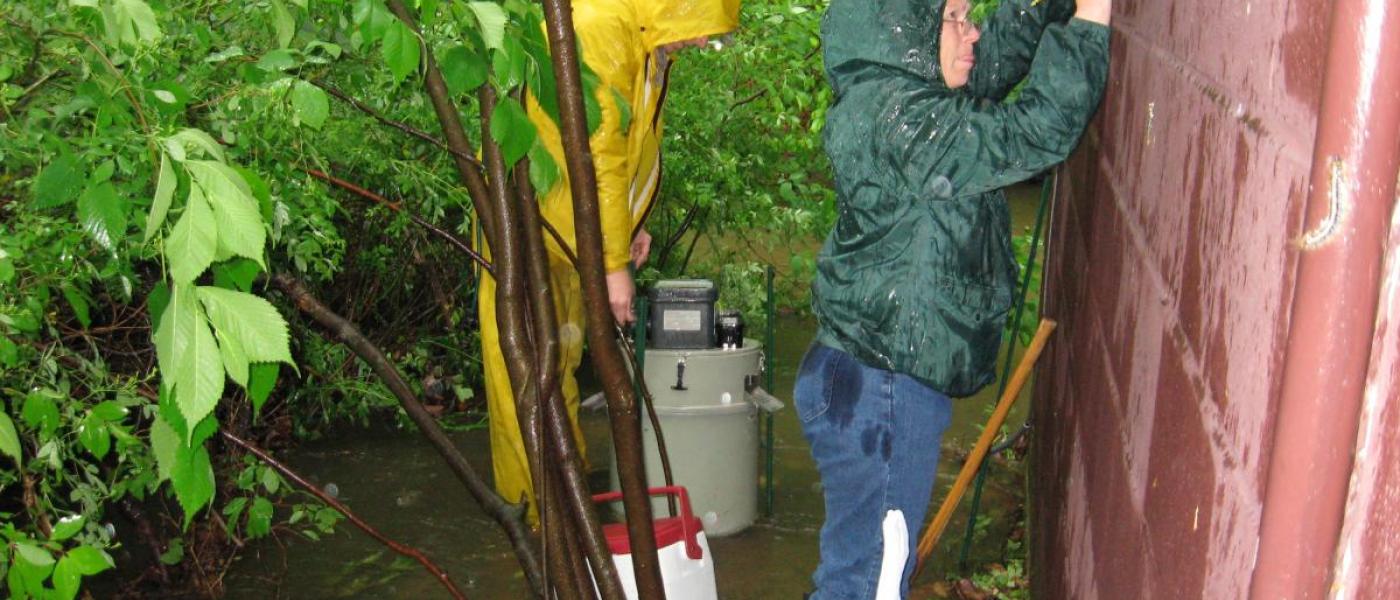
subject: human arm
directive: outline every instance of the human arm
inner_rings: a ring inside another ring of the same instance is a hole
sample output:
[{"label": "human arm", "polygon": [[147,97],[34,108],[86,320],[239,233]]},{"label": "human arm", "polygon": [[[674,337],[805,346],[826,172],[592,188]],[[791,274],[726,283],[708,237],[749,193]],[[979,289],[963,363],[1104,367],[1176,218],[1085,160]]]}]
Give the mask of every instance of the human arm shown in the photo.
[{"label": "human arm", "polygon": [[1109,25],[1110,23],[1112,8],[1112,0],[1078,0],[1076,9],[1075,17],[1084,20],[1104,25]]},{"label": "human arm", "polygon": [[649,256],[652,237],[645,228],[640,228],[632,243],[630,251],[630,257],[632,265],[636,268],[642,267],[646,262]]},{"label": "human arm", "polygon": [[609,306],[616,321],[624,324],[632,320],[631,306],[636,287],[627,266],[631,252],[632,219],[630,209],[631,172],[628,162],[629,151],[628,132],[624,127],[624,112],[630,108],[619,106],[619,99],[631,99],[638,72],[643,68],[638,50],[640,42],[633,30],[621,26],[621,21],[609,19],[600,24],[592,26],[584,37],[585,54],[591,55],[587,63],[600,80],[594,96],[601,113],[600,124],[590,137],[590,145],[597,181],[600,223],[603,240],[603,254]]},{"label": "human arm", "polygon": [[999,101],[1006,97],[1027,75],[1038,44],[1046,27],[1054,23],[1062,23],[1069,19],[1075,10],[1075,0],[1001,0],[995,12],[979,25],[980,37],[975,48],[976,64],[971,73],[968,90],[973,96]]},{"label": "human arm", "polygon": [[1064,159],[1073,148],[1100,101],[1107,74],[1108,28],[1081,19],[1049,26],[1042,37],[1025,87],[1019,100],[1003,105],[906,80],[885,99],[877,133],[881,157],[904,181],[903,187],[925,191],[930,199],[945,199],[982,193],[1020,181]]}]

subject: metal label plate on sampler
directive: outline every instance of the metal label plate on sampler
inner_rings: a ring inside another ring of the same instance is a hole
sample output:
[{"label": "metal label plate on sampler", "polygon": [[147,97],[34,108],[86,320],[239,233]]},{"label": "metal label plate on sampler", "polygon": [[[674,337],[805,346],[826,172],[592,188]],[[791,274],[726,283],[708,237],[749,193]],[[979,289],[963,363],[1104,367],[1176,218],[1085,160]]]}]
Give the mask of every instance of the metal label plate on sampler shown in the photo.
[{"label": "metal label plate on sampler", "polygon": [[698,310],[670,310],[663,313],[663,329],[669,331],[700,331],[702,327],[702,312]]}]

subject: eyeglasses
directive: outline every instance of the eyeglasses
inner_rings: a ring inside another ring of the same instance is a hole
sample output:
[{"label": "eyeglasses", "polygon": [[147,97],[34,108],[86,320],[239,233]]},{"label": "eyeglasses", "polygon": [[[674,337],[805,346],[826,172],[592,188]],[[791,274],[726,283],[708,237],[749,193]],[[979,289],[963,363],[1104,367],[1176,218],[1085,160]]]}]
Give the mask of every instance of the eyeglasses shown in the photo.
[{"label": "eyeglasses", "polygon": [[946,24],[955,24],[957,28],[957,32],[961,35],[966,35],[970,32],[977,29],[977,24],[972,21],[966,13],[960,17],[956,18],[952,18],[946,17],[941,20]]}]

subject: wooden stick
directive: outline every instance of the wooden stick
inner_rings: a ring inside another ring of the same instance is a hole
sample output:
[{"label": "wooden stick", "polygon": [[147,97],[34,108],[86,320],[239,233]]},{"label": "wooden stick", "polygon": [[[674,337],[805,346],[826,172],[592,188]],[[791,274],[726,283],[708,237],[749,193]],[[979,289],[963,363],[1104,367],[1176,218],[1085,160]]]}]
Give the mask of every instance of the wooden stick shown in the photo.
[{"label": "wooden stick", "polygon": [[920,573],[924,564],[946,527],[969,484],[980,467],[1005,418],[1018,396],[1057,323],[1050,319],[1042,319],[1038,330],[1000,399],[996,408],[963,466],[952,488],[918,544],[915,577]]}]

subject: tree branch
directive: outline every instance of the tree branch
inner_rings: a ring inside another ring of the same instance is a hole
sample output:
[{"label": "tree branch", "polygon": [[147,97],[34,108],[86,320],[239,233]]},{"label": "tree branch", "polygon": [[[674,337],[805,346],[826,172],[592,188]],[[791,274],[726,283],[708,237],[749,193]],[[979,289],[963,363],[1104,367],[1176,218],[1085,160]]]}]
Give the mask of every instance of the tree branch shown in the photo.
[{"label": "tree branch", "polygon": [[[430,49],[423,52],[424,66],[424,85],[449,147],[453,150],[452,155],[460,178],[468,189],[480,224],[489,246],[494,244],[498,235],[494,228],[495,219],[489,201],[489,190],[478,162],[463,157],[472,155],[474,147],[467,138],[460,114],[447,89],[445,81],[437,64],[433,53]],[[415,32],[417,40],[423,35],[417,25],[413,12],[400,0],[387,0],[387,4],[392,12]]]},{"label": "tree branch", "polygon": [[585,300],[586,330],[594,366],[607,398],[622,491],[638,594],[644,600],[665,599],[657,552],[650,500],[646,485],[639,416],[633,388],[617,343],[612,335],[613,323],[607,295],[596,173],[591,157],[580,66],[570,0],[543,0],[546,27],[557,86],[561,133],[573,207],[581,289]]},{"label": "tree branch", "polygon": [[308,82],[322,89],[332,96],[349,104],[355,108],[385,125],[398,130],[410,136],[431,144],[474,166],[478,172],[482,171],[482,166],[475,156],[452,148],[446,143],[428,133],[401,122],[388,118],[372,107],[352,97],[335,87],[320,80],[309,80]]},{"label": "tree branch", "polygon": [[392,540],[361,519],[343,503],[326,493],[260,448],[224,429],[220,431],[223,438],[251,453],[297,485],[340,513],[354,525],[396,553],[416,560],[458,600],[465,600],[466,596],[459,590],[445,571],[419,550]]},{"label": "tree branch", "polygon": [[[546,423],[542,433],[546,438],[558,476],[550,480],[562,483],[557,502],[570,510],[555,521],[564,525],[564,540],[582,544],[594,571],[593,576],[604,598],[625,598],[620,578],[612,561],[582,468],[583,461],[575,441],[561,390],[558,385],[558,326],[552,292],[548,253],[544,243],[541,224],[553,231],[541,214],[528,179],[528,160],[523,160],[516,166],[515,183],[525,245],[531,304],[536,335],[536,349],[539,368],[537,385]],[[568,248],[559,240],[566,253]]]},{"label": "tree branch", "polygon": [[390,201],[383,197],[360,186],[315,169],[303,169],[307,174],[332,184],[356,195],[383,205],[391,210],[405,214],[411,221],[436,235],[466,254],[487,272],[494,274],[491,263],[472,249],[470,245],[453,234],[402,208],[401,202]]},{"label": "tree branch", "polygon": [[521,506],[508,504],[485,483],[414,394],[393,365],[355,326],[320,303],[298,279],[286,274],[275,274],[271,281],[295,303],[298,309],[315,320],[337,337],[369,366],[389,388],[410,418],[434,447],[481,507],[505,530],[528,581],[538,597],[545,598],[543,574],[522,520],[523,510]]}]

